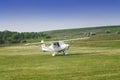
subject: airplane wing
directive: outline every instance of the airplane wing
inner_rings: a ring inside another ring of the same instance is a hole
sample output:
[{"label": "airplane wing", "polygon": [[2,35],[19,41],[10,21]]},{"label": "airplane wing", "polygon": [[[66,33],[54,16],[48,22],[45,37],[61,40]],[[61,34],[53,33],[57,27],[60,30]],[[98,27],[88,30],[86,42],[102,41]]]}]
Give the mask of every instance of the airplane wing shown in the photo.
[{"label": "airplane wing", "polygon": [[53,41],[48,41],[44,42],[43,40],[40,42],[30,43],[24,44],[27,45],[31,45],[44,44],[50,44],[55,43],[61,41],[67,42],[70,41],[82,40],[86,40],[90,38],[91,37],[86,37],[82,38],[78,38],[65,40]]},{"label": "airplane wing", "polygon": [[41,44],[41,42],[37,42],[35,43],[28,43],[24,45],[34,45]]},{"label": "airplane wing", "polygon": [[[60,41],[69,42],[67,41],[72,41],[83,40],[87,40],[91,38],[89,37],[86,37],[82,38],[78,38],[65,40],[51,41],[47,41],[42,43],[48,44],[55,43]],[[42,42],[42,41],[41,40],[41,42]]]},{"label": "airplane wing", "polygon": [[60,40],[66,42],[68,41],[72,41],[81,40],[86,40],[91,38],[89,37],[86,37],[82,38],[78,38],[65,40]]}]

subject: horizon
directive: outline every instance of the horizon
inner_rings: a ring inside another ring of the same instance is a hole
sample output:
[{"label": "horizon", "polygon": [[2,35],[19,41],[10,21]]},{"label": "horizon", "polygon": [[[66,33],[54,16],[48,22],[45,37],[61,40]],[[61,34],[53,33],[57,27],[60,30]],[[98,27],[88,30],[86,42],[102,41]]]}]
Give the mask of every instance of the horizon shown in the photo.
[{"label": "horizon", "polygon": [[[57,29],[53,30],[55,29],[52,30],[40,31],[37,32],[43,32],[52,31],[63,30],[76,29],[81,29],[92,28],[96,28],[109,27],[118,27],[119,26],[120,28],[120,25],[108,25],[106,26],[99,26],[87,27],[75,28],[71,28],[61,29]],[[2,30],[4,31],[0,31],[1,32],[7,31],[14,32],[22,33],[22,32],[16,31],[6,30]],[[23,33],[24,33],[25,32],[23,32]]]},{"label": "horizon", "polygon": [[119,9],[120,5],[120,1],[118,0],[1,0],[0,3],[0,26],[0,31],[9,30],[7,31],[26,32],[39,32],[55,30],[68,29],[80,28],[95,27],[103,26],[120,25],[120,11]]}]

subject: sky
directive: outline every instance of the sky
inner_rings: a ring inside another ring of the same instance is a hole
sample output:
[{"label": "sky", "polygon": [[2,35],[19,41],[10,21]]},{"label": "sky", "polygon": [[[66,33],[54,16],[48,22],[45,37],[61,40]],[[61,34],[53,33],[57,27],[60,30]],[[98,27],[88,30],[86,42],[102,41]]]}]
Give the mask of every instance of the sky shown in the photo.
[{"label": "sky", "polygon": [[120,25],[120,0],[0,0],[0,31],[9,30],[9,31],[26,32],[38,32],[51,30],[64,29],[77,28],[92,27],[101,26],[116,25]]}]

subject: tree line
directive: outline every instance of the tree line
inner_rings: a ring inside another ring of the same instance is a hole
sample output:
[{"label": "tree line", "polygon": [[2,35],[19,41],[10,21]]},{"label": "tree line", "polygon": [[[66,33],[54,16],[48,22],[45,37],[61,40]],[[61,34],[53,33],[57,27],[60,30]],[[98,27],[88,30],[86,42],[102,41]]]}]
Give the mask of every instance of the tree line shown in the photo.
[{"label": "tree line", "polygon": [[42,33],[44,32],[24,32],[18,33],[20,32],[14,32],[6,30],[4,31],[0,31],[0,44],[4,44],[15,43],[26,43],[27,41],[27,39],[34,39],[43,38],[47,38],[45,39],[52,38],[47,34]]}]

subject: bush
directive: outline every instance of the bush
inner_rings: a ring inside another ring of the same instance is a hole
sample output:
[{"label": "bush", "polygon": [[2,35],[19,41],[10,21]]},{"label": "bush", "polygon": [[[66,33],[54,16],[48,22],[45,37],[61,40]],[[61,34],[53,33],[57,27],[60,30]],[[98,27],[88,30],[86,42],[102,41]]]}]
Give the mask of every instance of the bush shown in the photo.
[{"label": "bush", "polygon": [[117,31],[116,34],[120,34],[120,31]]},{"label": "bush", "polygon": [[104,32],[108,34],[112,32],[110,30],[106,30],[106,31]]},{"label": "bush", "polygon": [[27,41],[26,40],[22,40],[21,43],[26,43]]}]

